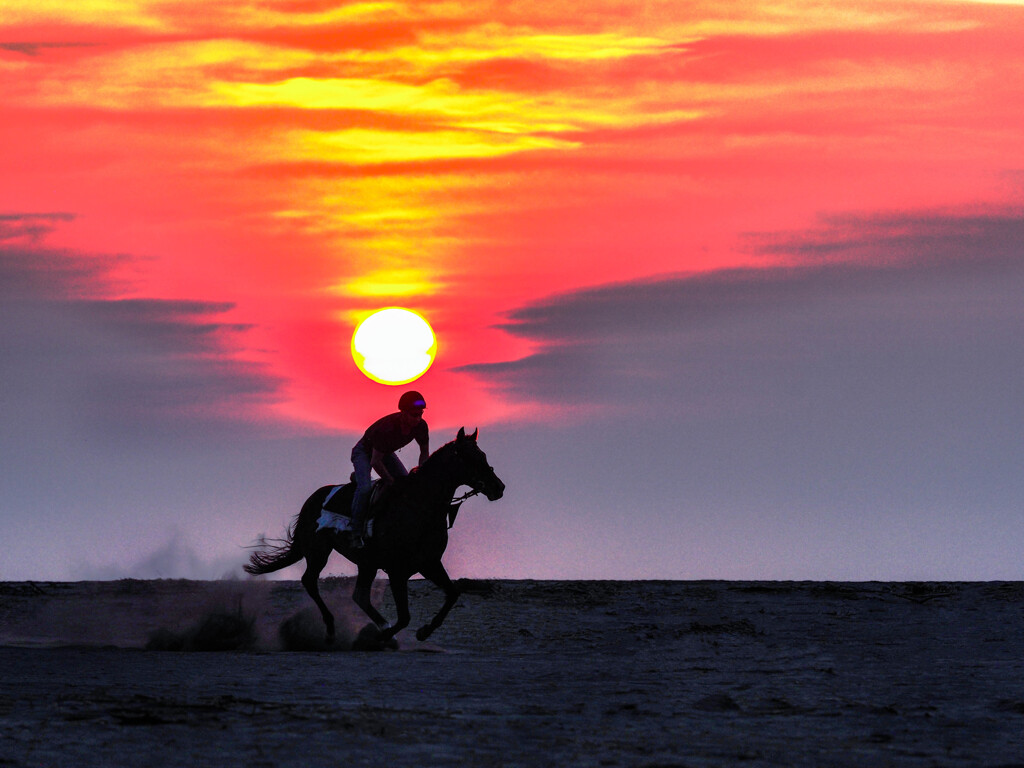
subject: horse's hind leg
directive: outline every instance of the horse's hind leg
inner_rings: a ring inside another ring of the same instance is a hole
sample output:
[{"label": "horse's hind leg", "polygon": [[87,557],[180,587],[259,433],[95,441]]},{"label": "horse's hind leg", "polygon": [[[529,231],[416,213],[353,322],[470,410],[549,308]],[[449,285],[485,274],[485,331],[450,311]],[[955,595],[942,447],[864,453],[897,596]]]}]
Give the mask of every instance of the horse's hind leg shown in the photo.
[{"label": "horse's hind leg", "polygon": [[416,635],[417,639],[421,641],[425,640],[442,624],[446,617],[457,601],[460,593],[458,589],[448,575],[442,563],[438,562],[434,565],[421,570],[421,574],[443,590],[445,594],[445,603],[431,621],[417,630]]},{"label": "horse's hind leg", "polygon": [[326,627],[326,641],[328,645],[333,644],[335,637],[335,621],[320,594],[318,585],[319,577],[328,560],[331,550],[327,549],[315,548],[306,555],[306,570],[301,578],[301,582],[310,596],[314,601],[319,609]]},{"label": "horse's hind leg", "polygon": [[376,610],[371,601],[371,589],[378,569],[360,565],[358,569],[355,585],[352,597],[354,601],[371,619],[378,628],[382,630],[388,628],[388,623],[382,615]]}]

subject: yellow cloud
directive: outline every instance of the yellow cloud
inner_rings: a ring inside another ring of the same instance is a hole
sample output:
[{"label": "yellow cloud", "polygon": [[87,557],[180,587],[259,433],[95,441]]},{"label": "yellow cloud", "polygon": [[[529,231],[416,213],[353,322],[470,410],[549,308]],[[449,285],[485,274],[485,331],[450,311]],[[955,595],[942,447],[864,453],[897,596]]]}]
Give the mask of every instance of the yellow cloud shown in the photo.
[{"label": "yellow cloud", "polygon": [[332,132],[297,131],[292,133],[291,159],[319,160],[357,165],[435,160],[496,157],[529,150],[552,149],[570,149],[580,146],[576,143],[551,138],[479,132],[446,130],[427,132],[412,132],[363,129],[352,129]]},{"label": "yellow cloud", "polygon": [[210,87],[214,103],[246,107],[257,106],[288,106],[311,109],[355,109],[409,112],[441,112],[454,109],[464,112],[483,106],[485,97],[460,95],[450,81],[438,80],[423,86],[412,85],[380,79],[342,78],[315,79],[306,77],[297,77],[274,83],[219,82]]},{"label": "yellow cloud", "polygon": [[568,109],[560,110],[555,100],[533,99],[499,91],[463,91],[450,80],[440,79],[420,85],[377,79],[351,78],[317,79],[301,77],[274,83],[259,84],[255,83],[223,82],[211,85],[212,102],[242,107],[279,106],[313,109],[344,109],[383,112],[397,115],[439,118],[451,125],[470,125],[463,120],[472,120],[472,125],[509,132],[573,130],[579,127],[580,120],[568,121],[559,112],[588,113],[582,103],[566,104]]},{"label": "yellow cloud", "polygon": [[0,26],[12,26],[22,24],[50,24],[59,23],[110,28],[167,29],[167,24],[158,11],[167,5],[163,0],[77,0],[73,3],[66,0],[4,0],[0,14]]},{"label": "yellow cloud", "polygon": [[408,8],[403,4],[395,2],[355,2],[348,4],[343,4],[324,10],[303,12],[292,9],[278,10],[265,3],[251,6],[247,5],[239,7],[234,15],[238,22],[245,27],[256,28],[280,29],[302,27],[320,27],[348,22],[371,22],[381,20],[395,20],[409,16]]},{"label": "yellow cloud", "polygon": [[[592,98],[585,94],[565,94],[529,96],[495,90],[463,91],[452,82],[442,79],[421,85],[370,79],[327,79],[293,78],[279,83],[217,83],[211,86],[215,101],[242,107],[281,106],[311,109],[353,109],[425,118],[449,127],[508,134],[548,134],[619,125],[652,124],[696,119],[703,114],[699,110],[673,108],[664,98],[664,92],[656,98],[638,100],[627,95],[597,94]],[[528,143],[530,148],[564,148],[572,144],[537,138]],[[491,139],[486,143],[491,147],[501,147],[516,151],[509,142]]]},{"label": "yellow cloud", "polygon": [[537,34],[510,29],[498,24],[486,24],[471,30],[453,35],[425,34],[420,37],[418,45],[399,48],[392,51],[378,51],[359,54],[357,58],[365,61],[391,59],[430,67],[440,65],[449,66],[453,63],[473,63],[496,59],[534,59],[573,60],[582,62],[662,54],[669,47],[669,41],[663,38],[628,35],[619,33]]},{"label": "yellow cloud", "polygon": [[218,39],[167,44],[140,44],[128,50],[108,53],[102,51],[76,62],[74,69],[57,72],[54,76],[39,80],[34,93],[24,96],[25,100],[55,106],[80,105],[117,110],[145,108],[182,108],[219,106],[223,101],[210,95],[210,79],[217,76],[250,77],[307,64],[314,59],[314,54],[264,44]]},{"label": "yellow cloud", "polygon": [[426,271],[414,269],[385,269],[361,276],[333,289],[334,292],[352,296],[371,297],[425,296],[437,293],[441,286],[435,281],[428,278]]},{"label": "yellow cloud", "polygon": [[398,2],[355,2],[319,10],[304,11],[296,9],[293,3],[268,0],[245,0],[241,2],[211,2],[201,0],[3,0],[0,26],[22,24],[63,24],[104,28],[177,31],[199,28],[229,28],[246,30],[311,28],[349,23],[412,20],[420,16],[413,6]]},{"label": "yellow cloud", "polygon": [[[106,51],[101,48],[79,59],[72,71],[39,70],[43,77],[28,87],[7,85],[3,95],[12,103],[54,106],[78,105],[124,111],[142,109],[282,107],[286,108],[352,110],[423,119],[425,134],[406,145],[409,158],[490,156],[527,149],[575,147],[543,136],[600,127],[691,119],[698,113],[682,111],[660,100],[641,105],[624,92],[533,94],[492,89],[464,89],[445,77],[421,83],[404,82],[394,76],[394,68],[404,69],[403,56],[430,67],[509,56],[532,56],[585,60],[653,53],[665,47],[661,39],[613,34],[558,35],[488,34],[492,24],[479,31],[457,34],[454,39],[436,38],[420,47],[370,52],[321,52],[239,40],[215,39],[169,43],[142,43],[130,48]],[[364,57],[376,58],[378,77],[293,77],[267,82],[275,73],[296,72],[310,66],[346,68],[346,63]],[[342,7],[338,12],[373,14],[390,5],[372,4]],[[386,134],[374,138],[367,156],[380,155]],[[520,140],[496,138],[492,133],[531,137]],[[450,148],[446,153],[431,149],[439,140]],[[461,132],[440,136],[433,131],[441,127]],[[346,143],[344,138],[324,140],[335,145]],[[395,155],[398,147],[390,147],[384,154]],[[42,0],[44,8],[55,8],[48,0]]]},{"label": "yellow cloud", "polygon": [[[696,120],[708,113],[787,94],[818,94],[870,88],[883,76],[890,88],[900,81],[906,89],[928,88],[934,72],[868,65],[782,81],[762,81],[752,72],[749,81],[726,84],[672,82],[578,83],[551,93],[463,88],[448,78],[429,75],[458,68],[459,64],[514,58],[586,63],[605,60],[657,55],[673,49],[666,42],[692,39],[698,28],[734,31],[746,23],[751,33],[772,34],[796,27],[807,28],[884,26],[897,16],[913,13],[914,5],[812,5],[766,2],[754,4],[747,16],[727,7],[688,18],[669,4],[642,15],[664,19],[664,35],[639,34],[636,22],[625,31],[565,33],[542,34],[517,24],[489,22],[448,34],[423,32],[415,46],[369,50],[318,51],[230,39],[151,43],[79,57],[71,70],[35,66],[32,72],[43,79],[9,78],[0,93],[7,104],[79,105],[116,110],[261,108],[354,111],[401,118],[407,130],[348,129],[323,132],[271,128],[260,137],[259,157],[367,164],[500,156],[532,150],[574,150],[582,144],[561,137],[590,129],[629,128]],[[287,13],[288,3],[223,4],[210,12],[214,20],[227,19],[241,26],[300,27],[314,22],[337,23],[455,13],[457,4],[444,9],[392,2],[355,3],[297,14]],[[158,12],[186,19],[190,3],[158,0],[86,0],[78,4],[59,0],[10,0],[13,16],[88,21],[108,16],[159,26]],[[313,67],[334,77],[287,76]],[[372,65],[374,76],[344,76]],[[402,79],[412,70],[425,82]],[[598,20],[609,8],[597,2]],[[471,4],[458,17],[480,11]]]}]

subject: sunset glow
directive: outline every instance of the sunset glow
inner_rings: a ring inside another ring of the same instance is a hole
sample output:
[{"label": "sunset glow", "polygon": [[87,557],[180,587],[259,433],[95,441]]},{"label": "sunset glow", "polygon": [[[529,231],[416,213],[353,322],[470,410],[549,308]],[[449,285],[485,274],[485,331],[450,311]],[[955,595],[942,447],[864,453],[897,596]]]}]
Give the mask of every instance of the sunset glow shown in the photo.
[{"label": "sunset glow", "polygon": [[[273,3],[255,8],[182,3],[16,3],[5,12],[2,91],[6,155],[0,207],[12,214],[68,211],[70,219],[47,221],[45,243],[90,254],[125,253],[101,293],[110,298],[144,297],[228,302],[230,321],[250,328],[231,355],[260,363],[289,383],[276,407],[282,415],[355,428],[376,396],[342,374],[345,359],[325,360],[349,313],[413,297],[434,315],[440,333],[451,340],[445,367],[430,374],[430,388],[459,395],[498,419],[513,403],[493,401],[459,366],[513,359],[529,349],[495,328],[505,311],[550,293],[630,279],[763,262],[749,247],[749,233],[785,232],[846,211],[952,207],[1004,200],[1009,188],[1001,171],[1022,159],[1010,80],[993,75],[1013,53],[1014,8],[948,3],[763,4],[751,12],[694,12],[670,3],[633,17],[601,3],[581,15],[568,6],[517,4],[496,18],[471,4]],[[297,329],[315,327],[301,343],[331,374],[319,377],[294,364]],[[980,131],[985,141],[958,141]]]},{"label": "sunset glow", "polygon": [[[1024,208],[1024,64],[1020,54],[1024,3],[941,0],[705,2],[418,2],[127,0],[7,0],[0,15],[0,272],[10,297],[5,345],[6,411],[54,419],[56,436],[10,450],[32,466],[49,466],[50,445],[91,445],[96,433],[161,435],[149,420],[210,435],[258,427],[279,436],[331,435],[330,470],[348,476],[346,442],[394,405],[393,374],[364,374],[353,362],[352,341],[358,322],[381,307],[411,307],[428,319],[442,351],[415,384],[430,402],[430,435],[453,435],[460,426],[502,428],[521,446],[546,429],[560,477],[597,477],[584,488],[651,475],[666,489],[678,466],[654,470],[651,457],[687,454],[675,441],[705,428],[721,455],[695,449],[689,465],[728,475],[738,445],[766,446],[740,476],[762,478],[759,489],[809,464],[801,457],[768,471],[779,441],[794,440],[793,456],[832,457],[824,476],[839,477],[851,467],[902,464],[877,447],[904,445],[886,430],[913,415],[958,435],[1008,389],[983,378],[959,383],[963,396],[916,401],[922,382],[955,382],[962,371],[1010,370],[1014,349],[990,349],[987,368],[971,356],[1013,333],[1016,303],[971,290],[1010,291],[1016,225]],[[831,440],[881,413],[895,390],[916,404],[865,437],[854,462]],[[941,353],[930,337],[957,298],[964,325],[1000,311],[1004,335],[949,328]],[[965,468],[1002,467],[991,455],[964,458],[951,447],[941,460]],[[868,470],[838,486],[855,495],[877,480]],[[831,485],[801,476],[788,479],[794,494]],[[895,308],[886,328],[867,309],[891,301]],[[739,514],[752,497],[722,503],[721,515]],[[858,384],[839,407],[831,400],[847,381]],[[34,421],[8,434],[49,435]],[[950,473],[927,466],[915,485]],[[1012,455],[1008,436],[990,453]],[[662,428],[672,449],[647,435]],[[546,455],[531,443],[522,456]]]}]

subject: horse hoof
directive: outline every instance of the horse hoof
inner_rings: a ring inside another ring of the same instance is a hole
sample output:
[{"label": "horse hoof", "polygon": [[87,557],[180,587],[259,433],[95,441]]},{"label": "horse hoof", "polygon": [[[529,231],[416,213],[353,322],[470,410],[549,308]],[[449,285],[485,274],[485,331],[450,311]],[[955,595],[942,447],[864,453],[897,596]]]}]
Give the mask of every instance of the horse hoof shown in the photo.
[{"label": "horse hoof", "polygon": [[422,627],[416,631],[416,636],[417,640],[422,642],[429,638],[433,631],[427,627]]},{"label": "horse hoof", "polygon": [[386,649],[393,649],[397,648],[397,642],[392,635],[382,631],[380,628],[372,624],[368,624],[362,628],[353,642],[352,650],[357,651],[382,651]]}]

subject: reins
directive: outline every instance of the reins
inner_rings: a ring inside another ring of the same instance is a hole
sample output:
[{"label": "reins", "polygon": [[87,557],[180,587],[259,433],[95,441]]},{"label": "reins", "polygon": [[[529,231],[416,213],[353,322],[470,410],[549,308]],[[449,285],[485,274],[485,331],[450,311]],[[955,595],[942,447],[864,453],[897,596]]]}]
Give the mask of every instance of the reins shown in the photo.
[{"label": "reins", "polygon": [[482,492],[474,489],[456,498],[453,498],[451,504],[460,503],[473,496],[477,495]]},{"label": "reins", "polygon": [[453,498],[451,502],[447,513],[448,525],[449,530],[453,527],[457,515],[462,503],[467,499],[480,493],[480,491],[474,489],[457,498]]}]

